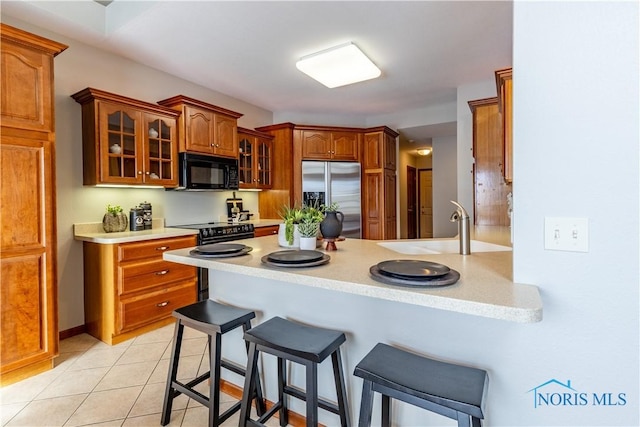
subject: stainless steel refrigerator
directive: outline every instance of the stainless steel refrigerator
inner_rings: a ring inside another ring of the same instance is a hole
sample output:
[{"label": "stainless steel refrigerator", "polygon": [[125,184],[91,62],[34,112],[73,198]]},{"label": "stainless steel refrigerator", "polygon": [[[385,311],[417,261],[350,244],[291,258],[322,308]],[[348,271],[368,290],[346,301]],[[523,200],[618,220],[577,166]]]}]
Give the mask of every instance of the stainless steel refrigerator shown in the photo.
[{"label": "stainless steel refrigerator", "polygon": [[302,161],[302,182],[303,200],[305,204],[313,203],[330,205],[328,204],[336,202],[344,216],[342,236],[352,238],[361,238],[361,190],[360,163],[338,162]]}]

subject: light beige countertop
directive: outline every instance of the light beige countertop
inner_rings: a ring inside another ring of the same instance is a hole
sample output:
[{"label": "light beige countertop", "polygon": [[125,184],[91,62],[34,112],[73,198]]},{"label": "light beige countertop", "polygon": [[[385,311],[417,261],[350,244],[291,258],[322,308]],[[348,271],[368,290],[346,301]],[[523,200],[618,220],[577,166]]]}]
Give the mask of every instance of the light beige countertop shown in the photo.
[{"label": "light beige countertop", "polygon": [[194,235],[198,235],[198,230],[184,229],[164,227],[164,218],[153,219],[152,229],[139,231],[128,231],[108,233],[104,232],[102,227],[102,223],[82,223],[74,224],[74,239],[76,240],[102,244],[114,244],[141,241],[155,239],[176,237]]},{"label": "light beige countertop", "polygon": [[[189,255],[190,249],[168,251],[163,255],[166,260],[205,268],[284,282],[294,285],[320,288],[381,299],[521,323],[533,323],[542,320],[542,303],[537,286],[512,283],[512,253],[507,251],[475,253],[464,256],[457,254],[415,255],[401,254],[385,248],[370,240],[349,239],[337,243],[338,251],[325,252],[331,256],[329,264],[307,268],[276,268],[267,266],[260,261],[263,256],[284,249],[278,246],[277,235],[236,241],[252,247],[253,251],[243,256],[228,258],[197,258]],[[421,288],[387,285],[373,280],[369,274],[369,268],[383,260],[412,259],[431,261],[446,265],[460,273],[461,277],[457,284],[436,288]]]}]

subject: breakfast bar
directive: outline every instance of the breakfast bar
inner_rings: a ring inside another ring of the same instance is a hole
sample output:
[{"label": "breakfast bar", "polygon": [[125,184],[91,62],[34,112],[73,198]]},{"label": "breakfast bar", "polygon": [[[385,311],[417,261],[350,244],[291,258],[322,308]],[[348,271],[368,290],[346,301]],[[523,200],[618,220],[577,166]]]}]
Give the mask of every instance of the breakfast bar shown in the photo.
[{"label": "breakfast bar", "polygon": [[[190,255],[191,249],[170,250],[163,255],[165,260],[209,269],[210,298],[222,303],[255,310],[258,324],[277,315],[304,324],[345,331],[347,340],[343,354],[352,421],[357,419],[362,381],[352,375],[356,364],[379,341],[420,354],[489,371],[490,375],[499,375],[500,360],[510,350],[504,347],[525,324],[534,324],[542,320],[542,304],[537,286],[513,283],[511,279],[511,251],[479,252],[468,255],[446,254],[413,255],[394,251],[374,241],[351,239],[338,243],[338,250],[324,252],[332,258],[327,264],[305,268],[282,268],[268,266],[262,262],[263,256],[284,249],[278,246],[277,236],[235,241],[253,248],[247,255],[227,258],[205,258]],[[460,273],[460,280],[453,285],[435,288],[422,288],[388,285],[370,278],[369,268],[382,261],[394,259],[427,260],[445,265]],[[402,425],[441,425],[443,418],[409,406],[401,406],[394,414]],[[330,367],[322,364],[319,370],[319,393],[335,400]],[[247,361],[243,346],[226,344],[224,356],[242,363]],[[265,397],[273,401],[276,394],[276,383],[267,381],[273,375],[265,375]],[[304,372],[293,365],[291,371],[294,384],[304,385]],[[262,361],[261,369],[270,372],[276,371],[275,359],[268,357]],[[327,425],[336,425],[338,419],[321,411],[320,421]],[[291,409],[304,414],[304,404],[293,399]],[[498,399],[489,385],[488,412],[490,418],[492,401]],[[242,378],[230,376],[228,381],[241,386]],[[374,420],[379,414],[378,405],[374,405]],[[232,340],[243,338],[239,332]]]}]

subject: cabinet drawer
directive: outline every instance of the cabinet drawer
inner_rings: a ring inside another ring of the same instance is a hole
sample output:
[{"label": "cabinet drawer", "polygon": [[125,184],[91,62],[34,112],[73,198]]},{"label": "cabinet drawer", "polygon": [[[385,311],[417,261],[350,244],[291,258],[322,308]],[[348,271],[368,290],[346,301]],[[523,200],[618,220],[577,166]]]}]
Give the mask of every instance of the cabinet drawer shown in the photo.
[{"label": "cabinet drawer", "polygon": [[254,231],[254,236],[256,237],[260,237],[274,235],[278,234],[279,226],[277,225],[272,225],[274,226],[257,227]]},{"label": "cabinet drawer", "polygon": [[145,258],[152,258],[156,257],[161,258],[163,252],[170,250],[178,249],[196,246],[196,236],[181,237],[165,239],[157,239],[145,241],[121,244],[118,247],[118,261],[128,261]]},{"label": "cabinet drawer", "polygon": [[137,297],[121,301],[120,306],[120,321],[119,330],[120,332],[136,328],[170,316],[175,309],[194,303],[196,300],[196,284],[195,280],[173,287],[164,289],[141,297]]},{"label": "cabinet drawer", "polygon": [[195,279],[196,275],[196,268],[191,266],[171,262],[162,260],[133,264],[119,267],[119,273],[120,277],[118,283],[122,284],[119,290],[119,294],[124,294],[168,284],[174,282]]}]

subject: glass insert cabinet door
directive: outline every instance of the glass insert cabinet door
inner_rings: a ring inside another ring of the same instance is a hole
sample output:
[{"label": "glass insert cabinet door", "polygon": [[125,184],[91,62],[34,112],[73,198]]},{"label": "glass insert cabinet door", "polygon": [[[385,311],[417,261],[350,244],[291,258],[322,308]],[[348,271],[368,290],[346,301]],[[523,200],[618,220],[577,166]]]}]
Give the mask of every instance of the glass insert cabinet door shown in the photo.
[{"label": "glass insert cabinet door", "polygon": [[244,187],[253,187],[255,183],[253,173],[253,162],[254,156],[253,149],[254,147],[253,142],[253,138],[241,136],[239,143],[239,178],[240,184]]},{"label": "glass insert cabinet door", "polygon": [[102,163],[101,172],[101,181],[106,182],[134,183],[141,180],[141,165],[139,161],[140,145],[138,128],[141,122],[140,113],[133,109],[129,109],[106,103],[100,105],[100,129],[102,146],[100,146]]},{"label": "glass insert cabinet door", "polygon": [[271,188],[272,184],[272,142],[258,139],[256,170],[257,172],[258,178],[257,187]]},{"label": "glass insert cabinet door", "polygon": [[145,165],[143,178],[144,182],[153,185],[164,185],[177,180],[177,145],[175,144],[176,120],[172,118],[161,117],[149,114],[145,114]]}]

